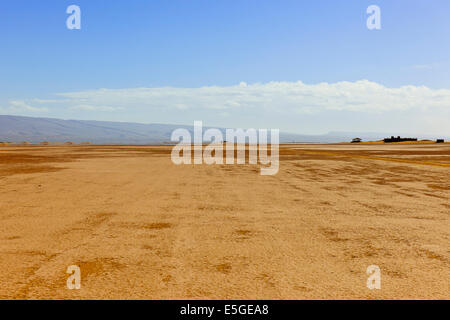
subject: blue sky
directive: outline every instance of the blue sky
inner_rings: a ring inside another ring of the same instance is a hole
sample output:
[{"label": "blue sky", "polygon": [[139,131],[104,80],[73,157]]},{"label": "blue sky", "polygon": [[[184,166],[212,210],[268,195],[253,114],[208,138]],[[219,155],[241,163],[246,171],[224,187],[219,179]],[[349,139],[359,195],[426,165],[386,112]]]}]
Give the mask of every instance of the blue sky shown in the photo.
[{"label": "blue sky", "polygon": [[[389,0],[296,1],[272,0],[182,0],[147,1],[143,0],[111,1],[98,0],[80,1],[46,0],[42,1],[4,0],[0,4],[0,114],[11,114],[79,119],[172,123],[191,123],[195,120],[203,120],[206,125],[256,127],[273,127],[300,133],[320,133],[330,131],[386,131],[450,133],[450,104],[450,2],[446,0],[421,1]],[[66,25],[66,8],[73,3],[81,8],[81,30],[67,30]],[[381,8],[381,30],[368,30],[366,26],[366,8],[373,3]]]}]

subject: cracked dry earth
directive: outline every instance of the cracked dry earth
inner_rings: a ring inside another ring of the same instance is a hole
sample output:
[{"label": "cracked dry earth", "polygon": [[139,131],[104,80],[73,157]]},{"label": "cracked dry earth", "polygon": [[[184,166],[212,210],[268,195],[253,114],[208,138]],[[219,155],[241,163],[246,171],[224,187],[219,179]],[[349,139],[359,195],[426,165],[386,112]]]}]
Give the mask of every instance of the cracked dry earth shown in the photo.
[{"label": "cracked dry earth", "polygon": [[[450,276],[450,145],[400,145],[302,145],[280,146],[280,172],[274,176],[261,176],[256,165],[173,165],[170,159],[170,146],[0,146],[0,299],[7,299],[363,299],[450,298],[449,282]],[[368,290],[366,268],[373,264],[381,267],[381,290]],[[66,268],[77,264],[81,270],[81,290],[68,290]]]}]

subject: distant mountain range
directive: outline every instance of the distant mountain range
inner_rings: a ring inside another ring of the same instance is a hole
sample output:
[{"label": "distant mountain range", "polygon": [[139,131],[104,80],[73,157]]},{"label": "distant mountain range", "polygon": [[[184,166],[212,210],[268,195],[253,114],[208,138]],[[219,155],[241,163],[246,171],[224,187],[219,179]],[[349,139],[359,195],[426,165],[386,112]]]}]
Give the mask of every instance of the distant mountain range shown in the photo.
[{"label": "distant mountain range", "polygon": [[[65,120],[50,118],[41,118],[5,115],[0,115],[0,142],[28,142],[33,143],[46,142],[73,142],[77,143],[86,142],[90,142],[94,144],[148,144],[171,143],[170,138],[173,131],[178,128],[184,128],[193,133],[193,126],[184,125],[154,124],[147,124],[120,122],[92,121],[80,120]],[[285,143],[299,142],[306,143],[327,143],[351,141],[352,138],[357,137],[367,140],[379,140],[385,137],[397,134],[337,132],[332,132],[322,135],[303,135],[280,132],[280,142]],[[424,139],[447,138],[445,137],[422,137],[418,139]]]}]

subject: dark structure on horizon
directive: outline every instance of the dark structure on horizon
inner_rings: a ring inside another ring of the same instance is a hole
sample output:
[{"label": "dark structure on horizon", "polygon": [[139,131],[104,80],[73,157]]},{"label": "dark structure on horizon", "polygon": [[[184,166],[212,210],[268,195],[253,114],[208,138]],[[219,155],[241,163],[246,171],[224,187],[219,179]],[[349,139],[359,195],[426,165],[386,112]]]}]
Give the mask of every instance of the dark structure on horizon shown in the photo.
[{"label": "dark structure on horizon", "polygon": [[402,138],[399,136],[397,137],[391,136],[391,138],[385,138],[384,141],[385,143],[396,142],[412,141],[416,141],[419,139],[415,138]]}]

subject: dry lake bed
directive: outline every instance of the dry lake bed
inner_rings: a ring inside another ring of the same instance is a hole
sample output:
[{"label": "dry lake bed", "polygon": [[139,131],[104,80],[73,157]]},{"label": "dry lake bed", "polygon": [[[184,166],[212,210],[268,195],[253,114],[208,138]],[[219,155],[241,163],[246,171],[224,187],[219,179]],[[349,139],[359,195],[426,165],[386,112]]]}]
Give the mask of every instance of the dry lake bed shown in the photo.
[{"label": "dry lake bed", "polygon": [[[285,145],[280,147],[280,167],[277,175],[261,176],[258,165],[174,165],[170,157],[171,146],[105,146],[85,145],[25,146],[0,146],[0,299],[356,299],[450,299],[450,144],[336,144],[332,145]],[[68,290],[67,285],[67,266],[78,265],[81,271],[81,290]],[[381,289],[368,290],[366,268],[375,264],[381,269]]]}]

